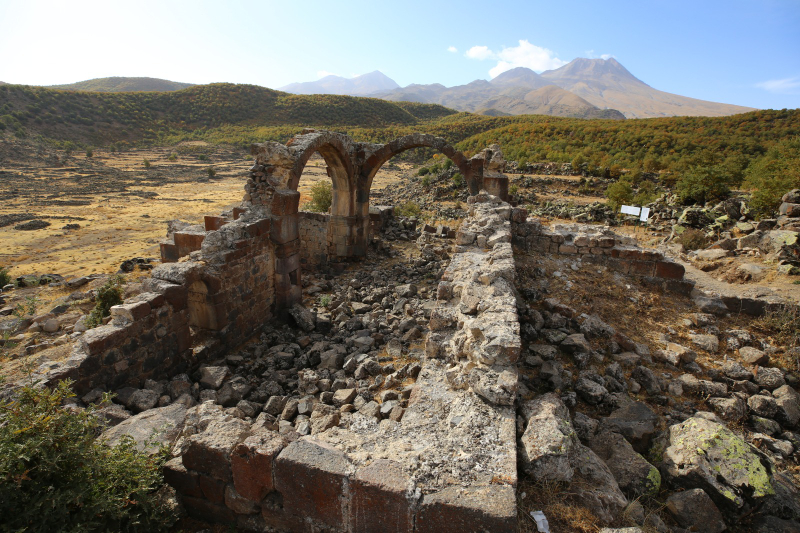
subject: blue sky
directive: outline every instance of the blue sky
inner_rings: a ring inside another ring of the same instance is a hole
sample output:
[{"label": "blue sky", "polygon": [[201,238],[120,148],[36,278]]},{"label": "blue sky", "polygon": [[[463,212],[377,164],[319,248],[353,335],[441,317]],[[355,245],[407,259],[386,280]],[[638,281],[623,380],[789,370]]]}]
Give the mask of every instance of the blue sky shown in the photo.
[{"label": "blue sky", "polygon": [[702,99],[762,108],[800,108],[800,0],[649,0],[471,1],[447,2],[407,0],[402,2],[330,0],[235,1],[90,1],[0,0],[0,81],[45,85],[109,76],[147,76],[195,83],[224,82],[249,83],[276,88],[295,81],[311,81],[328,72],[348,77],[379,69],[401,85],[438,82],[450,86],[490,77],[506,67],[524,65],[539,70],[581,57],[613,56],[645,83],[664,91]]}]

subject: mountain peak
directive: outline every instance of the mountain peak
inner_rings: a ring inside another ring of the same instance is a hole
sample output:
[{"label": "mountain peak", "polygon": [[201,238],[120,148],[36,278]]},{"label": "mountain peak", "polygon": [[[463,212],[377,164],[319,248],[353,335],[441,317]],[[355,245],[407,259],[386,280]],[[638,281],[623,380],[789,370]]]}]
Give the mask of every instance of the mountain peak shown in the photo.
[{"label": "mountain peak", "polygon": [[396,82],[381,72],[377,70],[352,78],[346,78],[334,75],[329,75],[313,82],[292,83],[278,89],[280,90],[297,94],[331,94],[354,95],[367,95],[378,92],[394,90],[400,87]]},{"label": "mountain peak", "polygon": [[598,79],[612,77],[619,79],[643,83],[634,76],[620,63],[614,57],[607,59],[576,58],[569,63],[557,69],[545,71],[541,76],[546,79],[568,79],[572,78],[593,79]]},{"label": "mountain peak", "polygon": [[497,86],[515,86],[524,87],[532,89],[537,89],[544,86],[552,84],[534,71],[525,67],[516,67],[500,74],[491,80],[491,84]]}]

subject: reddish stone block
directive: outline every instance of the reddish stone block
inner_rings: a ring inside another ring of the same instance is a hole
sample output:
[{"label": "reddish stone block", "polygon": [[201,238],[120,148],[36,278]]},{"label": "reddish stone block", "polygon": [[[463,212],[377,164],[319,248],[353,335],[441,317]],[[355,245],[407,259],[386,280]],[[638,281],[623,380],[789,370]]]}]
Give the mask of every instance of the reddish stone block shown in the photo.
[{"label": "reddish stone block", "polygon": [[297,214],[299,207],[300,193],[296,191],[286,190],[276,190],[273,196],[271,213],[279,216]]},{"label": "reddish stone block", "polygon": [[189,233],[175,232],[173,235],[174,242],[178,249],[178,253],[180,257],[187,255],[192,252],[201,249],[202,243],[205,238],[205,234],[195,233]]},{"label": "reddish stone block", "polygon": [[223,217],[206,215],[204,218],[205,231],[214,231],[219,230],[223,226],[229,222]]},{"label": "reddish stone block", "polygon": [[270,234],[273,241],[277,244],[284,244],[294,240],[299,239],[298,216],[296,215],[286,215],[275,218],[272,223]]},{"label": "reddish stone block", "polygon": [[184,327],[176,331],[177,342],[178,346],[178,352],[183,352],[190,349],[192,344],[191,339],[191,332],[189,327]]},{"label": "reddish stone block", "polygon": [[156,309],[162,306],[166,303],[166,299],[163,294],[155,293],[145,293],[140,296],[141,300],[139,301],[145,302],[150,306],[151,310]]},{"label": "reddish stone block", "polygon": [[656,263],[656,276],[662,278],[679,280],[684,278],[685,271],[685,267],[678,263],[666,261]]},{"label": "reddish stone block", "polygon": [[163,293],[168,304],[176,311],[187,309],[188,299],[188,291],[186,287],[179,285],[173,285],[166,288]]},{"label": "reddish stone block", "polygon": [[517,514],[515,493],[513,487],[506,485],[494,485],[486,487],[471,487],[451,486],[437,493],[425,496],[417,514],[415,533],[443,533],[469,531],[474,532],[510,532],[517,531]]},{"label": "reddish stone block", "polygon": [[188,515],[193,518],[212,523],[225,524],[229,525],[235,522],[237,517],[233,511],[222,505],[213,504],[205,499],[185,496],[180,499]]},{"label": "reddish stone block", "polygon": [[354,469],[344,453],[328,445],[311,440],[299,440],[288,445],[280,454],[276,460],[274,470],[275,487],[283,496],[283,509],[292,516],[305,518],[332,528],[341,528],[346,517],[345,509],[347,505],[347,477]]},{"label": "reddish stone block", "polygon": [[411,532],[414,528],[414,500],[408,497],[414,493],[414,484],[397,463],[387,460],[377,460],[356,472],[355,478],[351,483],[351,530],[356,533]]},{"label": "reddish stone block", "polygon": [[197,478],[198,484],[205,498],[210,502],[214,504],[225,504],[225,489],[226,485],[225,482],[203,475],[198,475]]},{"label": "reddish stone block", "polygon": [[275,432],[259,432],[236,446],[231,455],[231,466],[234,486],[237,492],[243,497],[259,503],[266,495],[274,489],[273,482],[273,461],[285,446],[287,442]]},{"label": "reddish stone block", "polygon": [[645,276],[653,276],[655,269],[655,264],[651,262],[641,261],[630,261],[629,264],[628,272],[630,275]]},{"label": "reddish stone block", "polygon": [[300,266],[300,254],[295,254],[287,257],[277,257],[275,260],[275,272],[279,274],[288,274],[297,270]]},{"label": "reddish stone block", "polygon": [[180,255],[178,251],[178,247],[173,243],[161,243],[160,248],[161,262],[164,263],[176,262],[180,259]]},{"label": "reddish stone block", "polygon": [[214,419],[208,426],[205,432],[191,436],[183,457],[183,465],[188,469],[203,473],[220,480],[228,481],[232,479],[230,463],[230,455],[235,446],[241,442],[248,436],[250,424],[238,419]]},{"label": "reddish stone block", "polygon": [[188,471],[183,465],[181,458],[177,457],[167,462],[163,468],[163,473],[165,481],[179,493],[183,495],[195,497],[204,497],[197,479],[197,474]]},{"label": "reddish stone block", "polygon": [[239,207],[234,207],[233,210],[233,219],[237,221],[240,216],[244,213],[248,210]]}]

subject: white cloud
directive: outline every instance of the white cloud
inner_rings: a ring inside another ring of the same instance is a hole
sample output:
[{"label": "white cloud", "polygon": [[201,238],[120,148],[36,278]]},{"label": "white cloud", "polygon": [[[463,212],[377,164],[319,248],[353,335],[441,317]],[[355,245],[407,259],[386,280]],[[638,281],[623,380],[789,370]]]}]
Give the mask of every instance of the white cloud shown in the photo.
[{"label": "white cloud", "polygon": [[454,46],[449,46],[447,49],[447,51],[453,53],[457,53],[458,51],[458,49]]},{"label": "white cloud", "polygon": [[613,57],[615,57],[611,54],[602,54],[598,55],[593,49],[591,50],[584,51],[587,58],[592,59],[601,58],[599,59],[607,60]]},{"label": "white cloud", "polygon": [[336,76],[337,74],[323,70],[319,70],[321,71],[317,71],[317,76],[319,79],[332,75]]},{"label": "white cloud", "polygon": [[467,51],[465,56],[473,59],[484,60],[490,59],[498,61],[497,65],[490,70],[489,74],[493,78],[505,71],[518,67],[526,67],[538,72],[561,67],[567,63],[556,57],[553,51],[532,44],[526,40],[520,40],[518,46],[512,47],[504,47],[500,52],[495,52],[484,46],[474,46]]},{"label": "white cloud", "polygon": [[770,80],[758,83],[755,86],[769,92],[783,94],[795,94],[800,92],[800,76],[796,76],[794,77],[774,80]]}]

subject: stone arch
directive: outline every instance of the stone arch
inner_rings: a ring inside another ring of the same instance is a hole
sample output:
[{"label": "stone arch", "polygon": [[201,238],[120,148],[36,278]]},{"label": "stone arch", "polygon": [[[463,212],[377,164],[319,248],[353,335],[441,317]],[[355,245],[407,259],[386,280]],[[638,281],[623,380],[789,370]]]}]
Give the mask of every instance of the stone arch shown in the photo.
[{"label": "stone arch", "polygon": [[289,149],[295,151],[295,160],[290,175],[288,187],[293,190],[297,190],[305,166],[314,153],[319,152],[325,161],[328,168],[328,174],[332,181],[333,193],[333,200],[331,208],[331,215],[350,216],[354,214],[355,186],[355,172],[352,159],[352,142],[345,135],[329,132],[314,132],[295,137],[286,145]]},{"label": "stone arch", "polygon": [[360,188],[364,189],[368,193],[372,185],[373,180],[379,169],[391,158],[407,150],[420,147],[429,147],[441,152],[455,164],[464,177],[470,189],[470,194],[476,194],[480,188],[473,178],[474,174],[469,160],[459,151],[453,148],[445,139],[428,134],[415,133],[394,140],[384,145],[369,156],[362,167]]}]

